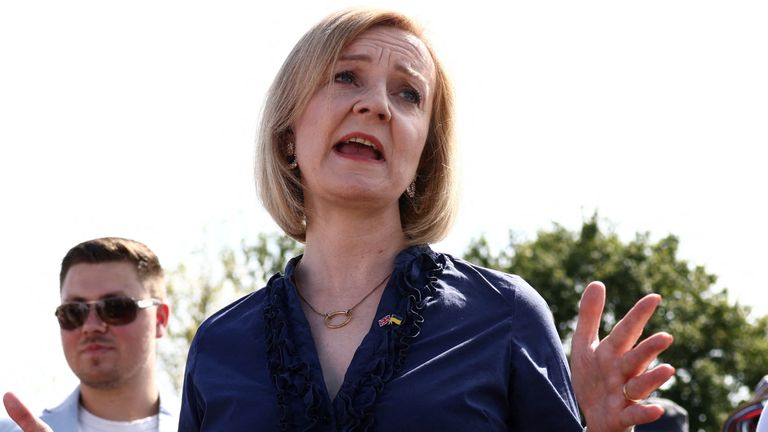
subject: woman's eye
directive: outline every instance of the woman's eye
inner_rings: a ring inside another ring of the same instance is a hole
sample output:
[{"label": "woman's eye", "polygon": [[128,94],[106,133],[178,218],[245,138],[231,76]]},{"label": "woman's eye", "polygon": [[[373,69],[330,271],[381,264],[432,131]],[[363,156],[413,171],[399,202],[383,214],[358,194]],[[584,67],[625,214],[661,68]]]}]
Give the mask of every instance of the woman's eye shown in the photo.
[{"label": "woman's eye", "polygon": [[334,82],[339,83],[350,84],[355,82],[355,77],[353,73],[349,71],[345,71],[337,73],[334,76]]},{"label": "woman's eye", "polygon": [[401,96],[407,101],[416,105],[420,104],[422,98],[420,93],[415,89],[411,88],[407,88],[400,92]]}]

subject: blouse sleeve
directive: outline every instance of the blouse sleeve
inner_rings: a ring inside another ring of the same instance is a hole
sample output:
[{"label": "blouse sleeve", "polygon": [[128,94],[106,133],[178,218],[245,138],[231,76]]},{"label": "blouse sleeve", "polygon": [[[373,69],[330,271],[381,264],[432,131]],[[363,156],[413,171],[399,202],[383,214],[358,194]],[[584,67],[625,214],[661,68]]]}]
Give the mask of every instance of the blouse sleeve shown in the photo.
[{"label": "blouse sleeve", "polygon": [[200,431],[201,427],[204,408],[195,384],[194,375],[195,377],[195,365],[197,356],[198,340],[200,334],[199,330],[190,347],[185,370],[183,385],[181,407],[179,419],[179,431]]},{"label": "blouse sleeve", "polygon": [[583,431],[578,408],[571,383],[569,367],[549,309],[544,300],[526,283],[521,280],[514,304],[513,327],[511,342],[512,373],[510,379],[510,430],[519,431]]}]

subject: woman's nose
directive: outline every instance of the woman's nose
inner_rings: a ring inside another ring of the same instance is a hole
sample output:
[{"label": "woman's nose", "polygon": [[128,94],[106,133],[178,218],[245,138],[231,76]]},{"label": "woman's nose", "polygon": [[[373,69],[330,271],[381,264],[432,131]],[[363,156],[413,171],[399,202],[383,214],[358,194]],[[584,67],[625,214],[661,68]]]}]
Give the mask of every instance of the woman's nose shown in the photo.
[{"label": "woman's nose", "polygon": [[391,113],[387,91],[383,86],[377,86],[366,89],[361,95],[360,100],[357,101],[353,107],[353,112],[358,114],[376,116],[377,120],[388,121],[391,119]]}]

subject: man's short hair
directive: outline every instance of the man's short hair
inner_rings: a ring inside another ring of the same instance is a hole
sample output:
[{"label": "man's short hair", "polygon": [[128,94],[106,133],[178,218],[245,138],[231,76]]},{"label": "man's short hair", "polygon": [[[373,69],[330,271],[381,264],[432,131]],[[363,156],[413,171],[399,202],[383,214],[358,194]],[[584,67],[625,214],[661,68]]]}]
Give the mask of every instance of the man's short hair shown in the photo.
[{"label": "man's short hair", "polygon": [[164,299],[165,295],[164,272],[157,256],[144,244],[134,240],[115,237],[105,237],[86,241],[79,244],[70,249],[62,260],[60,275],[60,290],[62,287],[67,273],[72,266],[79,264],[94,264],[114,262],[127,262],[133,265],[141,282],[153,298]]}]

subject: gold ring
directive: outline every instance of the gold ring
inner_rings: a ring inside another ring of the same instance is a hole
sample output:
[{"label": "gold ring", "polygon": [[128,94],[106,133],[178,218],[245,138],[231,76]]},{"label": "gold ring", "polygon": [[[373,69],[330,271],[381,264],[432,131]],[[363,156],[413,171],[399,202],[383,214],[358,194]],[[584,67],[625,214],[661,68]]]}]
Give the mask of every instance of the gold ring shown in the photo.
[{"label": "gold ring", "polygon": [[634,399],[629,396],[627,390],[626,385],[627,387],[627,383],[625,383],[622,388],[624,398],[628,401],[632,403],[638,403],[642,402],[643,399]]}]

